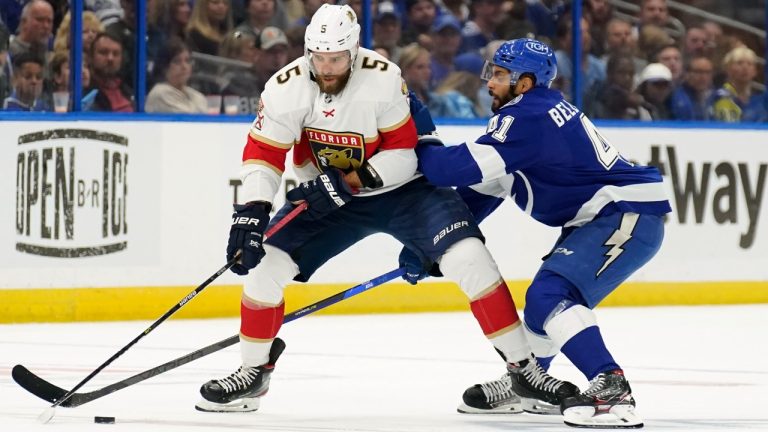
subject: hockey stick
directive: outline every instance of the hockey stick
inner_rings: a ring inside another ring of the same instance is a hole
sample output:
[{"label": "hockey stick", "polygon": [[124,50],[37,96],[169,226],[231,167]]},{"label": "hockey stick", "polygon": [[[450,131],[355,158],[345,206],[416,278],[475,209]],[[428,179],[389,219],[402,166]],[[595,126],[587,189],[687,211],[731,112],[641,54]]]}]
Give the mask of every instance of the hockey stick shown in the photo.
[{"label": "hockey stick", "polygon": [[[235,264],[236,264],[240,257],[239,252],[216,272],[172,307],[140,334],[131,341],[93,371],[84,379],[73,388],[59,398],[48,408],[38,416],[38,421],[42,423],[48,423],[55,414],[55,408],[68,400],[79,389],[96,375],[124,353],[141,339],[148,334],[195,297],[211,283]],[[302,202],[266,232],[264,238],[272,236],[300,213],[307,208],[307,202]]]},{"label": "hockey stick", "polygon": [[[60,401],[59,405],[68,408],[76,407],[100,398],[122,389],[156,376],[233,345],[239,342],[239,334],[200,349],[188,354],[97,390],[85,393],[71,393],[66,401],[62,399],[69,392],[41,378],[21,365],[16,365],[12,371],[12,377],[23,388],[38,397],[52,403]],[[403,268],[399,268],[350,288],[293,312],[285,316],[284,324],[327,307],[401,276],[406,272]]]}]

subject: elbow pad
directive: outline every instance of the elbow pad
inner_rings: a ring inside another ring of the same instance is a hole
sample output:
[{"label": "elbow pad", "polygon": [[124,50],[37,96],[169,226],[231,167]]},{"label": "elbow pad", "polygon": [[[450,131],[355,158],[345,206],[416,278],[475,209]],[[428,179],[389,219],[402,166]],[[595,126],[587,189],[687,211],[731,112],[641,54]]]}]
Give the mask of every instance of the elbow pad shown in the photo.
[{"label": "elbow pad", "polygon": [[381,178],[375,169],[366,160],[356,171],[360,180],[362,186],[366,188],[373,189],[381,188],[384,184]]}]

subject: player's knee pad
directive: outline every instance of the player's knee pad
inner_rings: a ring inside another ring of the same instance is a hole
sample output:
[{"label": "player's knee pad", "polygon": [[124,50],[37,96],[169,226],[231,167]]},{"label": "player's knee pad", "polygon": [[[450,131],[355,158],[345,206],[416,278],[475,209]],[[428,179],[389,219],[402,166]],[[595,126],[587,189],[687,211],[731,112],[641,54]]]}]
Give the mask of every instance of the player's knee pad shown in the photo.
[{"label": "player's knee pad", "polygon": [[588,328],[597,325],[595,313],[590,309],[580,304],[562,304],[557,307],[546,321],[544,325],[544,329],[556,348],[560,350],[568,341],[579,333]]},{"label": "player's knee pad", "polygon": [[562,310],[574,304],[579,304],[583,302],[578,294],[577,288],[569,281],[560,275],[550,271],[543,270],[537,274],[526,292],[526,303],[524,311],[524,320],[527,328],[533,333],[539,335],[546,335],[544,325],[558,307]]},{"label": "player's knee pad", "polygon": [[502,278],[497,266],[486,247],[480,239],[472,237],[463,239],[451,246],[442,256],[439,261],[440,269],[443,275],[457,283],[465,294],[472,300],[489,288],[497,285]]},{"label": "player's knee pad", "polygon": [[283,291],[285,286],[292,281],[299,272],[297,264],[291,259],[290,255],[278,248],[268,245],[264,245],[266,254],[259,264],[254,269],[249,272],[244,285],[244,295],[249,299],[260,304],[273,305],[279,305],[283,300]]},{"label": "player's knee pad", "polygon": [[559,352],[559,348],[549,336],[545,334],[539,334],[534,332],[524,324],[524,328],[526,336],[532,351],[537,358],[550,358],[554,356]]}]

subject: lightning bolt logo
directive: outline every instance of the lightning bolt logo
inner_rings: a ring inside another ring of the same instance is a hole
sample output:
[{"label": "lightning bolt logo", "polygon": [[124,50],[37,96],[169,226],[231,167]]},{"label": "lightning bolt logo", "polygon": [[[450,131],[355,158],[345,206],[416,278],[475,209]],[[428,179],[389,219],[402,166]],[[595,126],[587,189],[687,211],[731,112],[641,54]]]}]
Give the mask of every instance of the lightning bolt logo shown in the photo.
[{"label": "lightning bolt logo", "polygon": [[604,254],[607,258],[602,266],[596,274],[596,278],[624,252],[623,245],[632,238],[632,233],[636,225],[640,215],[636,213],[625,213],[622,218],[621,224],[618,230],[614,231],[610,238],[602,245],[611,248]]}]

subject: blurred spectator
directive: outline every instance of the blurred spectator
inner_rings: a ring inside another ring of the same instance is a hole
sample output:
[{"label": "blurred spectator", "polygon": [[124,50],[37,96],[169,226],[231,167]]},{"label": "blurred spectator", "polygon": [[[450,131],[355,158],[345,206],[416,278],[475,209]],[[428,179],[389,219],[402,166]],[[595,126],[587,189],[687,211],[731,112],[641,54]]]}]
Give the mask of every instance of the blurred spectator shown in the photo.
[{"label": "blurred spectator", "polygon": [[287,57],[289,62],[304,55],[304,38],[306,27],[304,26],[293,26],[285,31],[286,37],[288,41],[288,50]]},{"label": "blurred spectator", "polygon": [[161,48],[165,45],[167,40],[172,37],[185,38],[185,30],[190,20],[191,12],[191,5],[190,0],[152,0],[148,12],[148,16],[147,27],[148,33],[147,54],[148,58],[154,60]]},{"label": "blurred spectator", "polygon": [[0,0],[0,23],[1,21],[10,34],[15,34],[18,29],[18,27],[23,7],[27,0]]},{"label": "blurred spectator", "polygon": [[211,55],[217,55],[220,43],[227,33],[231,31],[233,26],[231,11],[228,0],[195,0],[191,17],[187,29],[187,42],[189,50]]},{"label": "blurred spectator", "polygon": [[527,3],[524,1],[512,1],[511,6],[498,26],[497,31],[499,39],[508,40],[522,38],[536,38],[536,28],[527,18]]},{"label": "blurred spectator", "polygon": [[502,0],[471,0],[471,19],[465,23],[462,33],[462,41],[461,52],[466,52],[473,51],[478,52],[492,40],[498,39],[497,32],[497,28],[504,18],[502,11]]},{"label": "blurred spectator", "polygon": [[[609,23],[613,20],[613,5],[606,0],[587,0],[584,4],[585,13],[588,13],[591,18],[591,37],[593,41],[591,52],[597,57],[601,57],[607,54],[605,41]],[[630,30],[631,33],[631,25]]]},{"label": "blurred spectator", "polygon": [[669,106],[669,100],[672,90],[672,73],[666,66],[660,63],[651,63],[645,67],[641,73],[638,91],[644,100],[643,107],[649,111],[652,120],[656,121],[661,120],[668,120],[672,118]]},{"label": "blurred spectator", "polygon": [[[335,4],[335,0],[303,0],[304,14],[299,18],[295,21],[293,25],[298,26],[302,26],[306,27],[310,23],[311,18],[318,9],[324,4]],[[359,16],[358,19],[362,19]]]},{"label": "blurred spectator", "polygon": [[[83,52],[86,53],[90,51],[90,47],[96,35],[104,30],[102,23],[94,13],[89,11],[84,11],[82,17],[82,44]],[[54,41],[54,52],[69,51],[70,43],[70,33],[71,15],[68,11],[64,16],[56,34]]]},{"label": "blurred spectator", "polygon": [[[471,53],[463,53],[456,57],[455,62],[455,70],[460,71],[467,72],[475,76],[480,77],[485,63],[485,58],[481,55],[473,52]],[[479,117],[489,117],[493,114],[491,106],[493,98],[489,93],[487,87],[481,79],[480,85],[476,92],[475,96],[466,95],[474,102]],[[487,50],[487,47],[482,50]],[[494,43],[492,42],[489,46]]]},{"label": "blurred spectator", "polygon": [[460,22],[452,15],[448,14],[444,14],[437,17],[433,23],[431,36],[433,43],[433,47],[431,50],[431,76],[430,89],[434,89],[454,70],[454,60],[462,43],[461,28]]},{"label": "blurred spectator", "polygon": [[652,58],[653,62],[657,62],[667,66],[672,75],[672,81],[675,83],[679,83],[682,78],[683,70],[683,63],[681,51],[676,45],[669,45],[660,49]]},{"label": "blurred spectator", "polygon": [[[118,21],[122,17],[123,13],[119,0],[84,0],[84,9],[94,12],[104,26],[107,26]],[[149,0],[148,4],[152,2]]]},{"label": "blurred spectator", "polygon": [[402,34],[401,41],[401,45],[407,45],[415,42],[425,46],[431,46],[431,42],[428,35],[436,16],[436,8],[434,0],[405,0],[407,19],[407,24]]},{"label": "blurred spectator", "polygon": [[704,28],[700,26],[692,26],[687,28],[685,36],[683,54],[685,58],[688,58],[702,56],[710,56],[712,52],[711,48],[708,44],[708,36]]},{"label": "blurred spectator", "polygon": [[278,28],[274,27],[266,27],[261,33],[258,38],[258,45],[261,51],[258,61],[256,63],[256,73],[259,79],[260,87],[260,92],[263,91],[264,86],[268,79],[282,68],[289,63],[288,54],[288,41],[284,32]]},{"label": "blurred spectator", "polygon": [[226,81],[222,90],[223,95],[239,96],[239,114],[254,114],[258,111],[259,98],[265,84],[256,73],[256,67],[262,51],[258,48],[258,37],[249,32],[242,32],[236,31],[225,37],[220,48],[220,56],[226,58],[240,61],[244,63],[243,67],[226,66],[222,74]]},{"label": "blurred spectator", "polygon": [[[603,49],[606,59],[611,55],[617,53],[628,53],[634,55],[637,43],[637,39],[632,35],[632,27],[630,22],[620,18],[613,18],[607,23],[606,28]],[[599,42],[595,40],[593,45]]]},{"label": "blurred spectator", "polygon": [[668,8],[666,0],[640,0],[639,21],[638,25],[640,29],[647,25],[652,25],[657,26],[663,29],[668,24],[669,18]]},{"label": "blurred spectator", "polygon": [[164,47],[160,50],[156,59],[154,71],[157,75],[156,82],[146,99],[145,111],[150,113],[157,112],[184,113],[203,113],[207,111],[207,104],[205,96],[187,85],[192,73],[192,62],[190,56],[190,52],[182,40],[173,36]]},{"label": "blurred spectator", "polygon": [[31,52],[46,61],[50,41],[52,36],[53,22],[54,15],[52,6],[46,0],[30,0],[22,10],[18,33],[17,35],[11,37],[8,51],[11,57],[13,57],[23,52]]},{"label": "blurred spectator", "polygon": [[123,49],[119,39],[107,32],[98,33],[92,44],[89,61],[91,70],[91,86],[88,90],[98,89],[98,93],[92,107],[94,111],[134,112],[132,97],[133,91],[130,84],[123,81],[120,75]]},{"label": "blurred spectator", "polygon": [[708,49],[714,51],[720,43],[723,36],[723,31],[721,25],[713,21],[705,21],[701,26],[704,30],[707,36],[707,41]]},{"label": "blurred spectator", "polygon": [[641,105],[644,99],[638,94],[633,92],[635,71],[635,64],[633,56],[628,52],[617,51],[609,56],[607,64],[607,77],[605,83],[597,87],[585,102],[585,110],[590,117],[605,119],[636,120],[640,119],[651,120],[650,114]]},{"label": "blurred spectator", "polygon": [[648,62],[655,62],[655,55],[666,46],[674,45],[674,40],[667,34],[665,30],[660,27],[653,25],[646,25],[641,30],[638,37],[638,55]]},{"label": "blurred spectator", "polygon": [[470,12],[469,8],[464,0],[438,0],[437,4],[440,14],[451,14],[462,24],[469,20],[470,16]]},{"label": "blurred spectator", "polygon": [[401,48],[399,44],[402,28],[402,19],[398,11],[392,2],[387,1],[378,4],[378,13],[374,19],[373,36],[373,46],[376,48],[382,48],[387,50],[389,60],[395,63],[399,62]]},{"label": "blurred spectator", "polygon": [[4,100],[10,93],[10,87],[11,85],[10,80],[13,72],[10,69],[12,66],[8,52],[8,38],[0,38],[0,100]]},{"label": "blurred spectator", "polygon": [[[571,82],[573,74],[572,47],[572,24],[570,16],[562,17],[558,29],[558,44],[559,48],[555,53],[558,67],[557,77],[553,83],[553,87],[561,89],[567,100],[572,100],[572,87]],[[590,53],[591,47],[590,25],[586,18],[581,18],[582,57],[579,62],[582,73],[581,88],[582,98],[591,89],[596,87],[606,79],[606,70],[605,63]]]},{"label": "blurred spectator", "polygon": [[120,4],[123,10],[123,15],[119,20],[110,24],[105,27],[105,32],[110,34],[115,39],[119,41],[122,47],[120,71],[120,77],[125,82],[133,85],[135,73],[135,36],[136,18],[134,0],[120,0]]},{"label": "blurred spectator", "polygon": [[[51,92],[62,91],[69,91],[70,77],[70,61],[69,52],[65,51],[58,51],[54,53],[49,65],[50,71],[49,75],[50,77],[50,88]],[[82,67],[81,83],[84,89],[90,87],[90,72],[88,67]]]},{"label": "blurred spectator", "polygon": [[[479,76],[463,71],[451,72],[434,92],[432,103],[429,107],[431,116],[438,117],[464,118],[468,119],[481,117],[483,111],[479,105],[479,101],[477,98],[477,92],[482,83]],[[440,103],[436,103],[439,99]]]},{"label": "blurred spectator", "polygon": [[709,120],[708,105],[713,89],[713,77],[714,69],[711,60],[707,57],[701,56],[691,58],[685,67],[684,80],[679,87],[674,90],[672,96],[670,104],[673,118],[677,120],[696,121]]},{"label": "blurred spectator", "polygon": [[723,61],[726,77],[726,83],[715,92],[710,108],[712,119],[729,122],[765,122],[768,118],[768,114],[764,105],[763,94],[753,91],[752,82],[756,75],[756,54],[751,49],[742,46],[734,49],[727,54]]},{"label": "blurred spectator", "polygon": [[276,9],[276,4],[277,0],[247,0],[246,5],[246,19],[240,25],[235,28],[236,31],[249,31],[256,35],[260,34],[263,29],[270,25],[270,22],[275,15]]},{"label": "blurred spectator", "polygon": [[42,97],[43,83],[44,62],[42,58],[32,52],[23,52],[13,56],[13,85],[11,94],[3,101],[3,109],[9,111],[45,111],[48,109],[44,103],[44,98]]},{"label": "blurred spectator", "polygon": [[555,38],[557,33],[558,23],[565,11],[566,7],[566,2],[562,0],[527,0],[527,18],[535,26],[537,36],[543,36],[551,40]]},{"label": "blurred spectator", "polygon": [[423,47],[414,43],[403,48],[399,65],[402,76],[410,90],[423,102],[428,105],[430,98],[429,85],[431,76],[430,61],[430,52]]}]

